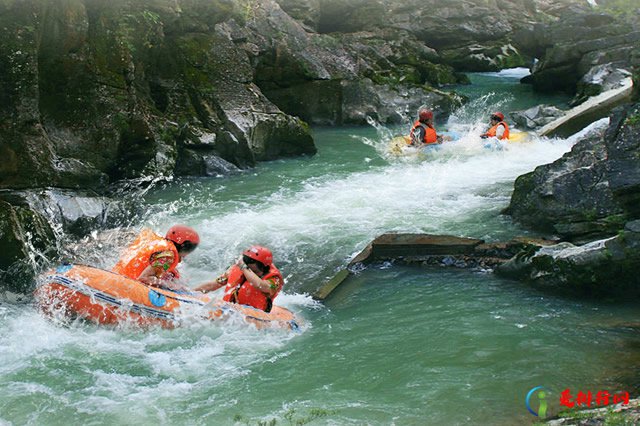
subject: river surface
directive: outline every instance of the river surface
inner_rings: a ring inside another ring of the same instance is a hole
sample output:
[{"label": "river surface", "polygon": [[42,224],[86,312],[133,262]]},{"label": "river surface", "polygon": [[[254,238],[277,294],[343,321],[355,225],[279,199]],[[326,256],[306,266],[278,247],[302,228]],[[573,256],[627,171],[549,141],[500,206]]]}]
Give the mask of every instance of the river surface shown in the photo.
[{"label": "river surface", "polygon": [[[183,262],[183,278],[193,285],[216,277],[248,245],[257,243],[271,247],[288,284],[276,303],[293,310],[303,321],[302,331],[257,330],[238,320],[223,325],[194,321],[177,330],[141,330],[126,326],[114,329],[79,323],[63,326],[44,319],[29,304],[0,303],[0,424],[207,424],[292,424],[371,425],[526,424],[538,419],[526,411],[525,398],[531,387],[544,386],[548,391],[550,412],[557,411],[559,392],[635,391],[640,343],[637,332],[638,305],[570,299],[548,295],[483,271],[414,267],[385,264],[371,266],[344,284],[322,305],[308,296],[378,235],[385,232],[428,232],[500,240],[527,233],[499,212],[507,206],[515,177],[562,156],[576,140],[537,140],[500,150],[483,148],[476,137],[493,109],[508,111],[544,102],[563,104],[565,97],[539,97],[517,83],[518,72],[472,75],[473,86],[458,88],[473,100],[448,120],[438,122],[439,128],[455,131],[462,139],[428,155],[396,156],[388,149],[390,136],[407,131],[405,127],[314,128],[318,155],[270,162],[231,177],[181,180],[150,189],[143,197],[149,213],[133,227],[149,226],[161,233],[177,221],[197,228],[203,244]],[[97,265],[110,268],[118,251],[105,250]]]}]

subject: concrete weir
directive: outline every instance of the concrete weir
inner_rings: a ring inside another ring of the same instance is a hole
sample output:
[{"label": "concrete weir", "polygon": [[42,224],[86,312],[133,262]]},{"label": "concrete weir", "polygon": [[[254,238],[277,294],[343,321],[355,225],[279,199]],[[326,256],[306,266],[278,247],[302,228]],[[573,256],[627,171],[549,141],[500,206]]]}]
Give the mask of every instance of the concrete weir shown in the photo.
[{"label": "concrete weir", "polygon": [[538,136],[549,136],[567,137],[579,131],[591,123],[599,119],[607,116],[614,107],[628,101],[631,97],[633,90],[633,82],[631,78],[626,78],[621,83],[620,87],[606,91],[590,99],[566,112],[564,115],[546,125],[537,131]]},{"label": "concrete weir", "polygon": [[537,246],[553,244],[555,242],[523,237],[519,237],[507,242],[485,243],[483,240],[444,235],[416,234],[383,234],[375,239],[350,261],[346,268],[342,269],[320,288],[313,296],[316,300],[325,300],[356,271],[371,263],[387,261],[395,261],[408,264],[451,266],[463,268],[476,268],[491,269],[497,265],[503,263],[528,246]]}]

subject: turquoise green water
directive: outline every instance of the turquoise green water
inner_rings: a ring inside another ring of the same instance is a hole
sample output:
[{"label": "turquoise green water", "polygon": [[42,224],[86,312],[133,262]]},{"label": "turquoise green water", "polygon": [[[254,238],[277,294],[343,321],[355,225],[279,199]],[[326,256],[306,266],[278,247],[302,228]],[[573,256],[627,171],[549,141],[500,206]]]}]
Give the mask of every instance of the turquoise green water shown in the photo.
[{"label": "turquoise green water", "polygon": [[[377,265],[358,274],[324,304],[316,303],[308,296],[375,236],[387,231],[444,233],[500,240],[525,232],[498,213],[507,205],[515,177],[564,154],[573,142],[540,140],[501,151],[484,150],[470,139],[425,158],[394,157],[387,152],[387,135],[396,129],[372,128],[314,129],[319,151],[317,156],[264,163],[254,169],[229,178],[180,180],[146,194],[150,212],[143,224],[162,232],[177,221],[197,227],[204,242],[183,264],[183,275],[190,284],[204,281],[218,274],[249,244],[258,243],[273,247],[276,261],[288,283],[277,303],[294,311],[305,322],[301,333],[293,334],[280,330],[258,331],[237,320],[224,325],[190,321],[183,329],[143,331],[127,327],[113,329],[81,324],[62,326],[45,321],[28,305],[0,304],[0,421],[16,424],[258,424],[275,420],[277,424],[434,424],[523,424],[536,419],[525,410],[524,399],[529,389],[543,385],[551,391],[550,410],[557,409],[557,393],[567,387],[574,391],[635,390],[640,341],[633,325],[638,316],[638,305],[614,305],[599,301],[574,301],[544,294],[486,273],[452,269]],[[488,100],[480,100],[443,125],[471,129],[481,127]],[[504,85],[503,95],[521,89],[513,78],[485,75],[479,83]],[[103,268],[115,259],[105,259]]]}]

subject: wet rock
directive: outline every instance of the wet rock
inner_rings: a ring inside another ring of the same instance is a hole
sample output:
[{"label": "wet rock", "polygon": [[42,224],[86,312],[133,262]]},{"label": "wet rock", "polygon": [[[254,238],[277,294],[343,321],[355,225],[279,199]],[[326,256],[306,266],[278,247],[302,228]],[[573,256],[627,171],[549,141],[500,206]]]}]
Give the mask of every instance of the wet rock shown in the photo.
[{"label": "wet rock", "polygon": [[637,163],[640,155],[640,103],[625,110],[619,110],[617,114],[612,116],[612,124],[609,130],[609,137],[607,141],[608,167],[608,176],[609,186],[615,197],[631,218],[640,218],[640,168]]},{"label": "wet rock", "polygon": [[618,109],[612,114],[609,126],[604,133],[600,132],[586,137],[575,145],[571,151],[552,164],[540,166],[530,173],[517,178],[510,205],[506,212],[512,215],[515,220],[539,230],[558,235],[569,240],[586,241],[593,237],[612,235],[619,231],[625,222],[640,217],[640,174],[637,159],[640,154],[640,104]]},{"label": "wet rock", "polygon": [[618,404],[610,406],[593,409],[589,409],[574,411],[568,414],[562,413],[555,419],[550,420],[545,423],[550,426],[604,426],[613,424],[632,425],[640,423],[640,399],[630,399],[629,404]]},{"label": "wet rock", "polygon": [[546,105],[541,105],[520,111],[513,111],[509,114],[513,121],[520,128],[532,130],[537,129],[551,122],[564,114],[564,111],[554,106]]},{"label": "wet rock", "polygon": [[46,217],[22,206],[13,205],[0,199],[0,242],[3,254],[0,258],[0,291],[7,290],[22,293],[27,292],[32,289],[33,277],[43,264],[47,263],[51,257],[57,253],[55,235]]},{"label": "wet rock", "polygon": [[130,202],[122,200],[116,200],[103,196],[99,196],[94,193],[57,189],[44,189],[39,191],[0,191],[0,199],[12,205],[29,211],[46,219],[52,229],[57,229],[59,234],[64,233],[78,236],[82,236],[94,229],[113,226],[121,222],[126,218],[133,216],[136,208]]},{"label": "wet rock", "polygon": [[[248,44],[255,46],[256,81],[263,93],[286,113],[293,114],[312,124],[366,124],[366,116],[373,117],[384,123],[394,123],[400,120],[395,110],[414,110],[426,100],[435,100],[433,107],[447,114],[454,105],[459,105],[460,99],[443,92],[428,90],[425,85],[438,85],[460,82],[461,78],[451,67],[436,63],[439,54],[406,32],[371,26],[368,30],[348,33],[317,34],[306,32],[301,24],[292,20],[270,2],[265,2],[265,6],[250,26],[252,36]],[[350,9],[354,5],[346,4],[342,8]],[[284,32],[276,29],[287,28]],[[361,11],[353,11],[362,16]]]},{"label": "wet rock", "polygon": [[293,18],[299,21],[309,29],[309,30],[314,31],[318,29],[321,16],[321,0],[277,0],[277,2],[286,13]]},{"label": "wet rock", "polygon": [[[245,49],[237,44],[246,39],[242,26],[229,25],[228,33],[218,31],[217,25],[244,17],[244,11],[234,2],[216,1],[178,6],[175,2],[161,1],[132,3],[119,0],[106,3],[73,0],[57,6],[36,2],[11,2],[0,4],[0,27],[4,33],[0,43],[0,65],[2,102],[0,118],[0,153],[9,160],[0,169],[0,188],[34,188],[48,186],[104,190],[107,184],[118,180],[174,175],[182,153],[193,154],[182,150],[180,129],[187,125],[203,135],[212,135],[209,150],[202,159],[204,174],[212,173],[212,156],[216,155],[240,167],[252,166],[258,160],[314,152],[315,148],[307,127],[296,118],[286,116],[264,97],[252,82],[253,70]],[[260,151],[258,155],[250,150],[253,146]]]},{"label": "wet rock", "polygon": [[566,294],[595,297],[608,296],[634,298],[640,296],[640,279],[635,271],[640,263],[640,237],[638,221],[627,224],[623,232],[614,237],[595,241],[579,246],[564,242],[552,246],[529,248],[519,253],[509,261],[497,267],[496,272],[500,275],[521,280],[538,287]]},{"label": "wet rock", "polygon": [[575,145],[569,153],[553,163],[537,167],[533,172],[521,176],[516,179],[510,204],[506,212],[519,222],[544,232],[558,235],[571,240],[579,239],[586,240],[594,236],[610,235],[618,231],[625,218],[625,211],[614,195],[609,185],[607,155],[604,131],[597,131]]},{"label": "wet rock", "polygon": [[459,48],[443,50],[441,53],[444,61],[452,66],[457,70],[464,71],[497,71],[504,69],[527,66],[529,61],[526,57],[522,55],[516,47],[511,44],[501,44],[495,45],[487,43],[488,44],[472,44]]},{"label": "wet rock", "polygon": [[225,176],[241,171],[238,167],[213,153],[201,152],[191,149],[184,149],[176,166],[176,170],[180,175],[187,176],[191,175],[196,176]]},{"label": "wet rock", "polygon": [[595,66],[588,71],[580,80],[577,84],[577,94],[570,104],[572,106],[578,105],[586,100],[590,97],[598,95],[602,92],[620,87],[627,78],[631,76],[631,72],[624,69],[615,67],[610,63]]},{"label": "wet rock", "polygon": [[[535,89],[542,91],[560,91],[575,92],[578,81],[595,67],[603,66],[610,63],[613,68],[629,69],[640,62],[636,47],[640,39],[640,32],[634,19],[626,19],[619,12],[605,4],[595,10],[584,9],[573,14],[565,14],[558,20],[535,26],[535,35],[529,34],[528,42],[524,42],[526,52],[542,59],[532,68],[532,75],[528,77],[526,82],[533,84]],[[597,88],[582,82],[576,101],[582,101],[586,96]]]}]

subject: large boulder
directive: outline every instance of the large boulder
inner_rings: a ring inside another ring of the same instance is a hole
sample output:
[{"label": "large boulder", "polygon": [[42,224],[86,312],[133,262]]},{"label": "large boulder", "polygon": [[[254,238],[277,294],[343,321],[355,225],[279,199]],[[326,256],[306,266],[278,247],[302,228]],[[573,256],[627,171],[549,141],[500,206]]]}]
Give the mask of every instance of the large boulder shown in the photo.
[{"label": "large boulder", "polygon": [[617,110],[611,118],[609,128],[593,133],[577,143],[572,150],[554,163],[537,167],[533,172],[517,177],[511,202],[506,212],[519,222],[545,232],[552,233],[572,241],[584,241],[600,236],[614,235],[626,220],[640,218],[640,169],[637,162],[640,157],[640,104]]},{"label": "large boulder", "polygon": [[624,111],[620,111],[612,118],[612,125],[609,130],[606,147],[608,160],[607,175],[609,186],[616,199],[623,207],[629,217],[640,218],[640,103]]},{"label": "large boulder", "polygon": [[607,182],[603,177],[606,173],[606,151],[604,145],[604,131],[601,130],[590,135],[575,145],[571,151],[553,163],[537,167],[534,171],[518,177],[514,184],[514,190],[509,207],[505,211],[519,222],[547,233],[557,234],[570,239],[588,237],[592,234],[614,232],[619,225],[603,219],[617,216],[623,213],[622,207],[615,201]]}]

